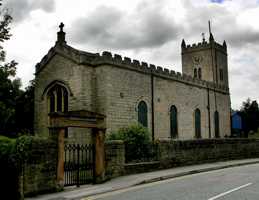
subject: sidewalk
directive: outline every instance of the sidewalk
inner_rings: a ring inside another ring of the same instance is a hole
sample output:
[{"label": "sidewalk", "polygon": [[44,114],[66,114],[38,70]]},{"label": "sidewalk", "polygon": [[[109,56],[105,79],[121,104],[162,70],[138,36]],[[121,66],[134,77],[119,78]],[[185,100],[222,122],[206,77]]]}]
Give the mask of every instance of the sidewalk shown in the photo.
[{"label": "sidewalk", "polygon": [[118,177],[104,183],[96,185],[86,185],[78,187],[73,187],[65,188],[65,191],[61,192],[44,195],[40,195],[36,197],[26,198],[26,200],[56,200],[81,199],[81,198],[94,195],[123,189],[137,185],[147,183],[183,176],[197,173],[209,171],[231,167],[244,165],[251,164],[259,163],[259,157],[258,159],[254,159],[236,160],[220,162],[204,164],[173,168],[169,169],[156,171],[152,172],[130,175]]}]

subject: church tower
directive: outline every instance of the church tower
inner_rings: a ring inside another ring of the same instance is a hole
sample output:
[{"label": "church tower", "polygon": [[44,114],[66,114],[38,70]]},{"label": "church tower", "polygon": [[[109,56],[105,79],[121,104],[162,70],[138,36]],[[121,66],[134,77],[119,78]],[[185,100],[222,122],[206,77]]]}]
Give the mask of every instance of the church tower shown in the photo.
[{"label": "church tower", "polygon": [[216,84],[228,86],[228,67],[227,50],[227,46],[225,41],[221,44],[217,43],[214,39],[213,35],[210,31],[209,42],[206,41],[203,33],[203,40],[197,44],[190,45],[186,45],[184,38],[181,45],[182,63],[182,73],[189,75],[198,79],[204,80],[216,83]]}]

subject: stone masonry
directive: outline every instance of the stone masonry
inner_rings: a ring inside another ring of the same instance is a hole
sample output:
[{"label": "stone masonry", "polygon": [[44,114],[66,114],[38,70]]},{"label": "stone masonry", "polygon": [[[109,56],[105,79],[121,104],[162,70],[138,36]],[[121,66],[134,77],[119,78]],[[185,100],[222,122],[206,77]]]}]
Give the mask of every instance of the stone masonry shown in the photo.
[{"label": "stone masonry", "polygon": [[[48,119],[49,105],[47,95],[48,91],[56,84],[61,85],[68,91],[68,110],[86,110],[100,113],[106,116],[105,123],[108,134],[121,128],[138,122],[138,103],[142,100],[146,102],[148,109],[148,127],[150,133],[154,132],[154,139],[164,139],[170,137],[170,106],[175,105],[177,109],[178,139],[192,139],[195,135],[194,111],[197,107],[201,113],[201,134],[202,138],[215,138],[214,114],[217,110],[219,114],[219,130],[220,138],[230,134],[230,98],[228,86],[227,49],[225,42],[221,45],[215,42],[213,38],[208,43],[204,41],[196,45],[186,45],[184,40],[182,44],[182,54],[183,74],[178,72],[136,60],[121,56],[117,54],[113,55],[109,52],[103,52],[102,54],[85,52],[77,50],[66,44],[64,31],[58,32],[58,39],[56,43],[36,66],[35,107],[35,134],[47,137],[49,133],[48,129],[49,117]],[[196,65],[202,69],[202,79],[194,78],[193,74],[193,70]],[[70,130],[67,137],[73,137],[83,131],[74,131]],[[224,80],[219,79],[219,69],[222,69]],[[80,142],[82,137],[78,136]]]}]

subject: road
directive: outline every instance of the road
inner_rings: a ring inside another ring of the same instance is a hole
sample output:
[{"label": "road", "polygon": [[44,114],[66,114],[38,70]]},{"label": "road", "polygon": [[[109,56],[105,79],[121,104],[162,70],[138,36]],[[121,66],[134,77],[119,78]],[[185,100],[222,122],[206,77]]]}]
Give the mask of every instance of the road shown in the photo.
[{"label": "road", "polygon": [[252,165],[249,165],[224,169],[191,175],[167,180],[143,185],[137,186],[122,190],[85,198],[83,200],[259,200],[259,164]]}]

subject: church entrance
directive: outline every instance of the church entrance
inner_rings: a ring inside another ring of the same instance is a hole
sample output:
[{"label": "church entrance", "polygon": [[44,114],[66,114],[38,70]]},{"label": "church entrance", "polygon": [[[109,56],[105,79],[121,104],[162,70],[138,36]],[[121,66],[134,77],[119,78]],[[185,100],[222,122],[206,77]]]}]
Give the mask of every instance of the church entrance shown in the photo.
[{"label": "church entrance", "polygon": [[[105,131],[104,120],[105,116],[100,114],[89,111],[81,110],[77,111],[69,111],[64,113],[60,112],[54,112],[49,114],[50,120],[50,133],[52,133],[52,137],[58,141],[58,152],[57,175],[57,182],[61,187],[71,185],[79,185],[91,182],[94,183],[102,182],[105,177],[105,156],[104,147]],[[65,143],[65,135],[67,128],[75,128],[92,129],[91,134],[93,144],[85,144]]]},{"label": "church entrance", "polygon": [[81,185],[94,182],[94,174],[95,158],[94,160],[95,154],[95,148],[93,144],[66,144],[64,148],[64,186],[70,186],[75,185],[79,187]]}]

